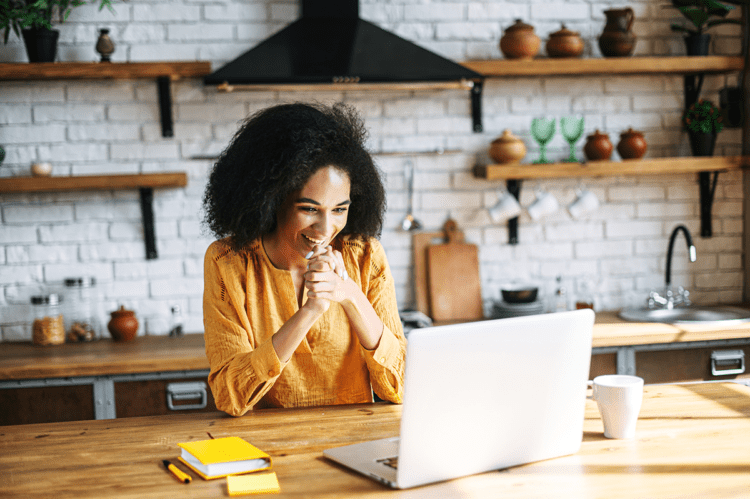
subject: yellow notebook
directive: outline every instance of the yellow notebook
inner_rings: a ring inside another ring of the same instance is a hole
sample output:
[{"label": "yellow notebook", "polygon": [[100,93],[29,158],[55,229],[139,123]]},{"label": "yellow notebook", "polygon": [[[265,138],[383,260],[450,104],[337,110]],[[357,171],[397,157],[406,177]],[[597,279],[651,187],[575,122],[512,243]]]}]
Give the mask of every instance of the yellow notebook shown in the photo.
[{"label": "yellow notebook", "polygon": [[247,475],[233,475],[227,476],[227,485],[229,496],[235,496],[253,494],[280,493],[280,488],[276,474],[277,473],[272,472],[268,473]]},{"label": "yellow notebook", "polygon": [[225,437],[177,444],[182,448],[182,453],[179,459],[205,479],[213,479],[235,474],[245,473],[269,468],[272,464],[270,456],[256,447],[239,437]]}]

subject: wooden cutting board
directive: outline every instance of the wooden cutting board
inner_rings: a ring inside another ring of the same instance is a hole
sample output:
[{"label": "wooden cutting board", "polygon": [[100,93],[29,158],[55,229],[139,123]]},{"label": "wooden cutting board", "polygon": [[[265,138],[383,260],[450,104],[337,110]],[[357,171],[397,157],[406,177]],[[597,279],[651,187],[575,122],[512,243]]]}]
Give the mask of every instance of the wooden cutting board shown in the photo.
[{"label": "wooden cutting board", "polygon": [[432,245],[427,248],[427,266],[429,298],[431,316],[434,321],[460,321],[479,320],[483,318],[483,309],[481,293],[481,283],[479,269],[478,246],[464,242],[463,232],[459,230],[455,221],[449,219],[445,224],[444,229],[447,241],[443,244]]}]

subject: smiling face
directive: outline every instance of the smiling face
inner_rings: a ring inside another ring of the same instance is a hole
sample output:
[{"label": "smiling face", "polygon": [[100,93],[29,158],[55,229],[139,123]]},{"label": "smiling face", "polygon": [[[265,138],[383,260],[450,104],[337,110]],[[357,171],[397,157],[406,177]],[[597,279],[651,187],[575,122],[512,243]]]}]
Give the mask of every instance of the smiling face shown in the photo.
[{"label": "smiling face", "polygon": [[320,169],[313,175],[301,190],[293,192],[285,201],[278,213],[276,230],[269,236],[288,261],[296,260],[308,254],[317,245],[327,246],[346,225],[350,202],[350,181],[347,173],[330,166]]}]

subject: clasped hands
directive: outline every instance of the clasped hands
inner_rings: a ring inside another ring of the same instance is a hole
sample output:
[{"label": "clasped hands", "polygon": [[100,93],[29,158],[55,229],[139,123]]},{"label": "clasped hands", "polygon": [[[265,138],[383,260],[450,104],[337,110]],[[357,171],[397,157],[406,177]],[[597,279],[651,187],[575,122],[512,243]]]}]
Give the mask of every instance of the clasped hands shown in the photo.
[{"label": "clasped hands", "polygon": [[317,245],[308,257],[307,269],[304,275],[304,285],[307,290],[308,302],[310,306],[321,307],[322,312],[326,311],[332,302],[340,303],[346,299],[345,284],[348,279],[348,274],[345,268],[342,254],[330,246],[323,247]]}]

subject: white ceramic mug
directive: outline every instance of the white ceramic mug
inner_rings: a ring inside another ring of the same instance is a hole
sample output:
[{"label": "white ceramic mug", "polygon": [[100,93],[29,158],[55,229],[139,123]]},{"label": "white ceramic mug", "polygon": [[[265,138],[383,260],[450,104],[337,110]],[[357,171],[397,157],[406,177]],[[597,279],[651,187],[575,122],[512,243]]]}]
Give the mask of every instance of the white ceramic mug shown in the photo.
[{"label": "white ceramic mug", "polygon": [[625,439],[634,438],[636,425],[642,402],[644,381],[641,377],[626,375],[604,375],[594,378],[592,399],[596,401],[603,422],[605,438]]},{"label": "white ceramic mug", "polygon": [[526,209],[533,220],[537,220],[545,216],[553,213],[557,211],[559,207],[559,204],[556,198],[551,194],[543,190],[538,190],[536,194],[536,200]]},{"label": "white ceramic mug", "polygon": [[595,210],[599,207],[599,201],[595,194],[589,190],[584,188],[584,189],[578,191],[576,199],[568,206],[568,210],[572,217],[577,219],[586,214]]},{"label": "white ceramic mug", "polygon": [[516,198],[510,192],[505,191],[500,197],[495,205],[489,209],[489,213],[492,219],[495,223],[501,223],[516,217],[522,213],[522,209]]}]

